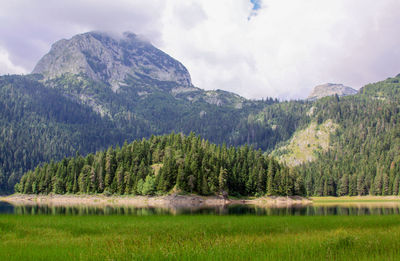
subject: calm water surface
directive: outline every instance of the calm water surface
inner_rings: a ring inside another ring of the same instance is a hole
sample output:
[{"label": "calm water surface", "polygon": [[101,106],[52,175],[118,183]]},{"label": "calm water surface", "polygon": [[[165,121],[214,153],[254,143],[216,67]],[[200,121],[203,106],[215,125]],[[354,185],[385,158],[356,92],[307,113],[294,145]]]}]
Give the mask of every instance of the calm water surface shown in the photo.
[{"label": "calm water surface", "polygon": [[192,208],[154,208],[116,207],[107,206],[105,207],[81,206],[60,206],[34,205],[14,206],[4,202],[0,202],[0,214],[27,215],[132,215],[137,216],[160,215],[254,215],[277,216],[319,216],[330,215],[353,216],[364,215],[400,215],[400,204],[386,205],[379,205],[375,204],[367,205],[337,205],[299,206],[280,208],[276,207],[268,208],[264,208],[247,205],[231,205],[222,207]]}]

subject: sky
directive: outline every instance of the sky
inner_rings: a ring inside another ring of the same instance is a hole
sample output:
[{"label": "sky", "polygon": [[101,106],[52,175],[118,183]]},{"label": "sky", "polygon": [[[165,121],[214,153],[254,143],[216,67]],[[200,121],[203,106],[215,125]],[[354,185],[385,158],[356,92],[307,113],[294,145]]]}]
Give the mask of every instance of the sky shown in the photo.
[{"label": "sky", "polygon": [[194,85],[204,89],[221,89],[237,93],[247,98],[256,99],[271,97],[282,99],[299,99],[307,97],[314,86],[326,83],[340,83],[357,89],[366,84],[386,79],[400,73],[400,0],[204,0],[56,0],[14,0],[2,2],[0,13],[0,74],[26,74],[31,72],[39,59],[50,50],[51,44],[63,38],[67,39],[77,34],[95,30],[118,34],[127,31],[143,36],[159,48],[184,64],[190,72]]}]

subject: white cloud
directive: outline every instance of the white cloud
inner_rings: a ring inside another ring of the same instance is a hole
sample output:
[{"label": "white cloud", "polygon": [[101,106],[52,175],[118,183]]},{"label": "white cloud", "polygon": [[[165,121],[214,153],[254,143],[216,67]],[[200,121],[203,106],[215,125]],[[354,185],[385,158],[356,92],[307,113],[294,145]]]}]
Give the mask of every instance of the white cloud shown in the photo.
[{"label": "white cloud", "polygon": [[394,10],[400,10],[400,2],[393,0],[376,1],[370,0],[265,0],[261,9],[249,21],[247,18],[252,6],[248,1],[218,1],[218,5],[213,1],[201,1],[202,9],[207,19],[192,28],[185,28],[179,25],[179,17],[173,17],[164,25],[163,38],[165,42],[165,49],[187,65],[192,74],[194,83],[204,88],[219,88],[231,90],[252,98],[258,98],[268,96],[287,98],[306,97],[313,86],[327,82],[335,82],[342,83],[358,88],[367,83],[380,80],[400,72],[400,54],[397,47],[400,43],[400,37],[396,32],[400,19]]},{"label": "white cloud", "polygon": [[400,36],[398,32],[400,1],[393,0],[264,0],[256,14],[249,19],[253,6],[249,0],[162,0],[132,1],[124,0],[102,1],[86,0],[76,1],[14,0],[3,4],[0,13],[0,23],[9,25],[0,28],[1,38],[0,43],[7,51],[9,56],[8,60],[29,70],[33,69],[34,64],[49,48],[53,41],[90,30],[100,30],[121,32],[127,30],[142,34],[160,48],[183,63],[191,73],[195,85],[207,89],[221,89],[233,91],[250,98],[259,98],[268,96],[284,98],[305,98],[314,85],[329,82],[341,83],[357,88],[367,83],[384,79],[400,73]]},{"label": "white cloud", "polygon": [[8,52],[1,47],[0,48],[0,75],[9,74],[24,74],[28,72],[23,68],[14,64],[10,61]]}]

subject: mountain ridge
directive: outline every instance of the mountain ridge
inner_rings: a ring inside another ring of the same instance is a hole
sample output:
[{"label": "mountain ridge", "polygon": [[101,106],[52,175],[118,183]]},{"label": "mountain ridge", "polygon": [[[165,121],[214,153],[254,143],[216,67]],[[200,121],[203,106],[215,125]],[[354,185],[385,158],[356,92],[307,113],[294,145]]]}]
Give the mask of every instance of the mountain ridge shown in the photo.
[{"label": "mountain ridge", "polygon": [[351,87],[345,86],[342,84],[328,83],[320,85],[316,86],[315,86],[313,90],[310,94],[307,99],[310,100],[315,100],[328,96],[338,95],[339,97],[357,94],[359,92]]}]

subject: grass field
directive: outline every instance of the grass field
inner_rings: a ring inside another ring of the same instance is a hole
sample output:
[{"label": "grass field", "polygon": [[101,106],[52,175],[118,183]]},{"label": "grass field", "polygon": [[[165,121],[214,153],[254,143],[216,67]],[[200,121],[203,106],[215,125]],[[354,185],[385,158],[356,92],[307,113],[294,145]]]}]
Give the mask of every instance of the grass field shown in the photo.
[{"label": "grass field", "polygon": [[379,216],[231,216],[150,216],[146,217],[136,216],[44,216],[0,215],[0,260],[400,260],[400,216],[395,215]]}]

